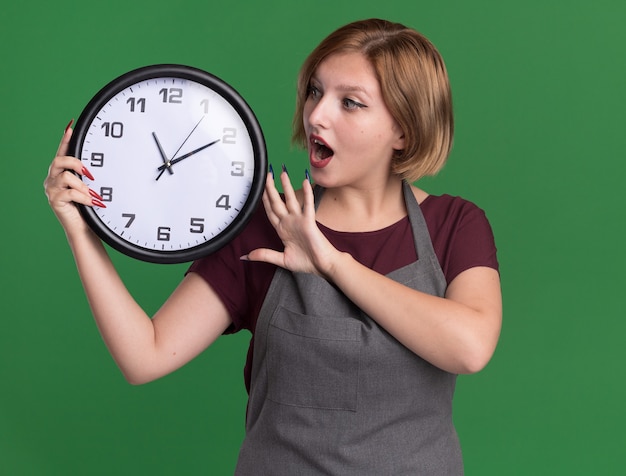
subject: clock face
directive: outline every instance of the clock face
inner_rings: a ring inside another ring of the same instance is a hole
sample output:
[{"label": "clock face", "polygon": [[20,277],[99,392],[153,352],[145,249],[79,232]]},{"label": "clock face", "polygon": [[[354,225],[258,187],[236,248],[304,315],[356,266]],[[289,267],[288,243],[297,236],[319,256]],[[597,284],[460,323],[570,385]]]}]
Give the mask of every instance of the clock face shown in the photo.
[{"label": "clock face", "polygon": [[251,110],[232,88],[208,73],[182,66],[158,65],[128,73],[103,89],[90,103],[77,123],[73,139],[77,155],[96,179],[81,178],[87,185],[101,195],[106,208],[82,207],[83,215],[99,235],[114,248],[138,259],[166,263],[189,261],[216,250],[235,236],[246,223],[259,200],[264,184],[266,165],[265,146],[260,128]]}]

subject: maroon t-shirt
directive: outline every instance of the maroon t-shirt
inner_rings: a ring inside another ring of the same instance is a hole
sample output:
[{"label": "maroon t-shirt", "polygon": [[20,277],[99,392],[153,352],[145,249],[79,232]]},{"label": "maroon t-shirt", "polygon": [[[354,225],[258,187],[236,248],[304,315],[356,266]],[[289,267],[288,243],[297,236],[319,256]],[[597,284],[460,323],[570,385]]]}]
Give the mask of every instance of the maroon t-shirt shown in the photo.
[{"label": "maroon t-shirt", "polygon": [[[227,332],[232,333],[246,328],[253,333],[260,310],[274,273],[275,266],[265,263],[241,261],[240,257],[257,248],[283,249],[282,242],[269,222],[262,206],[260,206],[243,232],[227,245],[215,253],[193,263],[188,271],[197,273],[205,279],[219,296],[230,314],[233,323]],[[495,244],[492,230],[483,211],[472,203],[461,198],[448,195],[437,196],[429,195],[420,205],[427,225],[434,249],[448,284],[463,271],[476,266],[484,266],[498,269]],[[321,231],[337,249],[349,253],[362,264],[382,274],[386,274],[416,261],[417,257],[408,216],[381,230],[359,233],[334,231],[318,223]],[[251,345],[246,363],[245,376],[246,388],[249,389],[252,352]]]}]

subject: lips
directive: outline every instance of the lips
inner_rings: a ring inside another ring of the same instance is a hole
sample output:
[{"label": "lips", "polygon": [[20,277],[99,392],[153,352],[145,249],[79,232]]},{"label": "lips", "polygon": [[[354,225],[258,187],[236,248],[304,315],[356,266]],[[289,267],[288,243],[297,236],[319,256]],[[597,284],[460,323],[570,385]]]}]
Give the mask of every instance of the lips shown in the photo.
[{"label": "lips", "polygon": [[310,144],[310,161],[312,166],[319,168],[325,167],[331,160],[334,154],[334,152],[322,138],[318,136],[311,136],[309,140]]}]

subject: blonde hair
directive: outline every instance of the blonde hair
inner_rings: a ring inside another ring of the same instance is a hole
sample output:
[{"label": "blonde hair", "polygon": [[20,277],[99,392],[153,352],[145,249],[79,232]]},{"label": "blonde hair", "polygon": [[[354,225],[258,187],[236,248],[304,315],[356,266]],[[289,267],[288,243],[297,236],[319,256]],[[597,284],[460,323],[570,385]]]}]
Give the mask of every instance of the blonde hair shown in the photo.
[{"label": "blonde hair", "polygon": [[420,33],[401,24],[378,19],[370,19],[351,23],[336,30],[323,40],[312,52],[305,61],[298,76],[296,111],[294,116],[292,142],[305,147],[306,137],[302,119],[304,106],[307,98],[310,80],[319,64],[327,57],[335,53],[353,51],[362,53],[371,63],[381,87],[383,98],[390,112],[404,133],[405,148],[395,154],[392,163],[392,171],[408,181],[413,182],[424,176],[436,174],[444,165],[452,146],[454,125],[451,94],[448,76],[443,59],[432,43]]}]

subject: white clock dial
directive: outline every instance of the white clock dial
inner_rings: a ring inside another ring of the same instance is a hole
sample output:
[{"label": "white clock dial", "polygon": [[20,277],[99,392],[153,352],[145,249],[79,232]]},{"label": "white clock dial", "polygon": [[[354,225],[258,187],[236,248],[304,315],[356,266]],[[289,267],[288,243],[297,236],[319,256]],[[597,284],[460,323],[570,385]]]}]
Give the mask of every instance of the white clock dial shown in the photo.
[{"label": "white clock dial", "polygon": [[106,208],[97,208],[91,210],[100,222],[99,227],[121,251],[131,250],[131,256],[161,262],[186,260],[196,255],[184,252],[204,247],[203,252],[212,251],[206,244],[217,240],[239,220],[244,209],[251,207],[250,200],[252,192],[258,196],[259,170],[259,146],[249,128],[251,116],[223,95],[229,93],[186,77],[161,76],[140,80],[112,93],[104,102],[90,112],[90,118],[81,130],[83,138],[79,156],[94,177],[93,181],[83,176],[83,181],[102,196]]}]

